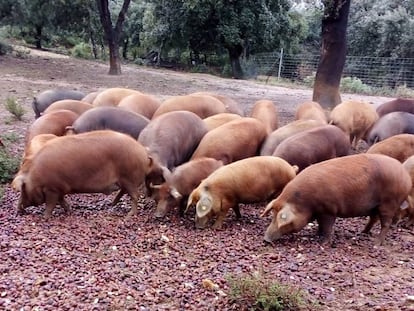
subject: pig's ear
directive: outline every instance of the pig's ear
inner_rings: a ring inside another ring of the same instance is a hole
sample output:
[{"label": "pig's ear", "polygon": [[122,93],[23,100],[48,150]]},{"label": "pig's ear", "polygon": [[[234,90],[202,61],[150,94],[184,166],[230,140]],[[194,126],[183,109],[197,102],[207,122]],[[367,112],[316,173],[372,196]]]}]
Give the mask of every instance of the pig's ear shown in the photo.
[{"label": "pig's ear", "polygon": [[190,195],[187,202],[187,206],[185,210],[184,209],[184,213],[188,213],[187,212],[190,207],[196,206],[195,205],[197,202],[199,197],[197,188],[190,194]]},{"label": "pig's ear", "polygon": [[275,201],[276,200],[271,200],[273,201],[269,202],[265,208],[264,212],[260,215],[260,217],[264,217],[269,214],[269,213],[273,208],[273,204]]},{"label": "pig's ear", "polygon": [[167,183],[171,183],[171,178],[172,180],[171,176],[172,174],[171,172],[167,167],[163,166],[161,166],[162,174],[164,179]]},{"label": "pig's ear", "polygon": [[19,174],[13,180],[11,184],[12,187],[15,191],[22,192],[22,190],[24,186],[24,180],[23,175]]},{"label": "pig's ear", "polygon": [[212,202],[210,198],[205,196],[203,196],[199,201],[197,204],[196,209],[197,216],[198,218],[202,218],[204,217],[211,211],[212,207]]}]

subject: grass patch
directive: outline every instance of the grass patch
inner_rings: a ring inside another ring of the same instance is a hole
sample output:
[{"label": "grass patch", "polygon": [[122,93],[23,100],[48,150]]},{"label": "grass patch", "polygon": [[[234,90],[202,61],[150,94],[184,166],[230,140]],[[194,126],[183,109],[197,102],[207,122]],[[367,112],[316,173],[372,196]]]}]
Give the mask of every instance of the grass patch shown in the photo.
[{"label": "grass patch", "polygon": [[17,120],[21,121],[25,112],[25,111],[22,105],[13,97],[8,97],[4,105],[6,110],[10,113],[11,113],[13,117]]},{"label": "grass patch", "polygon": [[7,183],[11,181],[18,170],[20,162],[20,160],[18,157],[12,156],[9,154],[7,152],[3,147],[0,147],[0,184],[2,184]]}]

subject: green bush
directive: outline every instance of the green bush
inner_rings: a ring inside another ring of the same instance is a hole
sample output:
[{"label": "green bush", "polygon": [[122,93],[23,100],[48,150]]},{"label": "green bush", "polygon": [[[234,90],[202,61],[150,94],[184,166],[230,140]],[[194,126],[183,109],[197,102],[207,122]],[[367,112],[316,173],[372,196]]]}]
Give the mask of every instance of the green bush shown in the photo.
[{"label": "green bush", "polygon": [[5,42],[0,40],[0,55],[4,55],[10,53],[12,51],[12,47],[9,44]]},{"label": "green bush", "polygon": [[368,94],[372,91],[370,87],[362,82],[359,78],[353,77],[345,77],[341,79],[340,87],[343,92],[346,92]]},{"label": "green bush", "polygon": [[92,57],[92,53],[90,45],[86,43],[82,42],[73,47],[70,51],[71,55],[78,58],[89,59],[93,58]]},{"label": "green bush", "polygon": [[282,284],[269,278],[259,272],[251,274],[230,275],[226,278],[230,288],[229,297],[232,303],[236,304],[242,309],[274,311],[283,310],[283,311],[300,310],[305,307],[305,302],[303,292],[288,285]]},{"label": "green bush", "polygon": [[8,97],[6,100],[5,107],[7,111],[11,113],[14,117],[14,118],[18,120],[22,120],[25,111],[22,105],[18,103],[16,99],[12,97]]},{"label": "green bush", "polygon": [[4,147],[0,147],[0,184],[3,184],[11,181],[13,177],[16,173],[18,170],[20,161],[21,160],[16,157],[12,156],[8,154]]}]

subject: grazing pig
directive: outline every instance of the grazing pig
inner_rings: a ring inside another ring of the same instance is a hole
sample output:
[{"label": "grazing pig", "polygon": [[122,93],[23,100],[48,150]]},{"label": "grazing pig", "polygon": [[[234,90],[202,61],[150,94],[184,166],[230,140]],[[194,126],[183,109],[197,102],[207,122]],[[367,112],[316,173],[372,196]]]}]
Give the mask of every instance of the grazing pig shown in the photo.
[{"label": "grazing pig", "polygon": [[381,117],[386,114],[392,112],[398,112],[396,111],[406,112],[414,114],[414,99],[410,99],[398,98],[384,103],[377,107],[376,111],[379,116],[380,117]]},{"label": "grazing pig", "polygon": [[330,114],[330,124],[337,126],[343,130],[349,137],[353,148],[355,149],[360,139],[366,140],[366,137],[370,129],[378,119],[378,115],[374,109],[369,103],[351,100],[343,102],[335,107]]},{"label": "grazing pig", "polygon": [[217,218],[212,228],[218,229],[222,227],[223,221],[229,209],[233,209],[238,217],[241,217],[238,205],[240,203],[254,203],[266,201],[281,192],[285,185],[296,176],[296,168],[291,166],[284,160],[278,157],[266,156],[257,156],[237,161],[224,166],[216,170],[200,183],[200,184],[190,195],[188,200],[187,209],[192,206],[196,207],[195,223],[197,228],[205,228],[211,218],[216,217]]},{"label": "grazing pig", "polygon": [[275,105],[272,101],[268,100],[259,100],[254,103],[250,116],[251,117],[257,119],[262,122],[265,126],[267,135],[269,134],[278,128],[278,113],[277,109]]},{"label": "grazing pig", "polygon": [[[139,136],[138,141],[147,147],[149,153],[154,159],[157,164],[170,170],[175,167],[189,160],[194,151],[202,138],[207,132],[207,128],[200,117],[193,113],[188,111],[174,111],[163,114],[152,120],[142,131]],[[150,184],[157,185],[164,182],[163,171],[154,166],[154,168],[148,175],[146,179],[146,184],[149,197],[153,194]]]},{"label": "grazing pig", "polygon": [[68,110],[56,110],[41,116],[32,123],[28,130],[26,137],[26,146],[36,135],[43,134],[53,134],[57,136],[61,136],[65,135],[67,126],[71,126],[78,117],[78,114]]},{"label": "grazing pig", "polygon": [[51,104],[43,113],[44,114],[49,113],[53,111],[65,109],[63,110],[69,110],[79,115],[80,115],[86,111],[93,108],[93,105],[89,104],[89,103],[77,100],[60,100]]},{"label": "grazing pig", "polygon": [[121,109],[117,107],[96,107],[87,111],[78,118],[72,125],[67,127],[67,134],[74,134],[107,129],[127,134],[136,139],[137,139],[141,131],[148,125],[150,120],[143,116],[133,112]]},{"label": "grazing pig", "polygon": [[295,113],[295,120],[318,120],[322,122],[327,123],[327,117],[324,110],[320,105],[319,103],[311,101],[307,102],[305,102],[299,105]]},{"label": "grazing pig", "polygon": [[153,116],[153,119],[165,113],[173,111],[180,111],[178,110],[190,111],[194,113],[203,119],[212,115],[226,112],[225,106],[222,102],[215,98],[211,96],[205,95],[186,95],[182,96],[175,96],[168,99],[164,101],[161,105],[155,112]]},{"label": "grazing pig", "polygon": [[66,99],[81,100],[85,96],[84,93],[79,91],[66,89],[51,89],[42,92],[35,97],[32,103],[32,107],[35,114],[35,118],[39,118],[42,112],[53,103],[60,100]]},{"label": "grazing pig", "polygon": [[298,133],[306,130],[320,126],[327,124],[319,120],[297,120],[288,124],[277,129],[268,135],[265,140],[262,146],[260,151],[260,155],[272,155],[277,146],[285,139]]},{"label": "grazing pig", "polygon": [[101,106],[117,106],[121,100],[127,96],[134,94],[142,94],[142,93],[136,90],[134,90],[126,88],[109,88],[102,91],[98,94],[97,95],[93,101],[93,105],[96,107]]},{"label": "grazing pig", "polygon": [[207,127],[208,131],[210,131],[224,124],[234,120],[238,120],[242,118],[240,115],[232,113],[218,113],[220,114],[213,115],[204,119],[203,120]]},{"label": "grazing pig", "polygon": [[414,155],[414,134],[400,134],[398,135],[392,136],[371,146],[365,153],[378,154],[383,154],[391,157],[396,159],[401,162],[403,162],[412,155]]},{"label": "grazing pig", "polygon": [[309,166],[288,183],[279,196],[268,204],[262,216],[273,210],[273,219],[266,231],[264,238],[268,243],[276,240],[285,234],[299,231],[311,221],[316,220],[319,225],[319,233],[322,237],[322,243],[330,240],[333,225],[337,216],[343,218],[369,216],[369,221],[363,232],[368,233],[377,220],[381,220],[381,231],[377,241],[382,244],[395,215],[399,210],[401,204],[407,197],[412,187],[411,178],[399,161],[384,155],[374,154],[357,154],[328,160]]},{"label": "grazing pig", "polygon": [[211,96],[219,100],[225,105],[226,111],[227,113],[231,113],[241,115],[239,116],[244,116],[244,111],[236,101],[226,96],[213,93],[209,92],[195,92],[197,93],[192,93],[188,95],[206,95]]},{"label": "grazing pig", "polygon": [[108,194],[118,189],[123,193],[128,193],[132,201],[132,206],[128,215],[135,215],[137,211],[137,205],[139,194],[139,186],[144,182],[145,174],[149,171],[152,161],[148,156],[145,148],[138,142],[127,135],[111,131],[97,131],[77,135],[58,137],[47,142],[25,166],[24,164],[13,182],[14,188],[21,193],[17,209],[18,213],[23,213],[26,207],[46,203],[45,218],[49,219],[57,203],[60,203],[68,212],[70,208],[64,200],[65,194],[78,193],[103,193]]},{"label": "grazing pig", "polygon": [[408,207],[403,208],[400,212],[399,218],[408,217],[409,219],[409,225],[413,225],[414,223],[414,155],[413,155],[408,158],[408,159],[404,161],[403,166],[409,174],[411,178],[413,185],[413,186],[407,199],[408,203]]},{"label": "grazing pig", "polygon": [[298,166],[300,171],[312,164],[333,158],[348,155],[351,147],[348,137],[342,130],[335,126],[331,125],[325,125],[298,133],[286,139],[277,146],[272,156],[277,156],[287,161],[289,164]]},{"label": "grazing pig", "polygon": [[172,172],[166,171],[164,175],[165,181],[162,185],[151,186],[158,189],[157,195],[154,198],[157,203],[155,214],[155,217],[164,217],[170,209],[179,206],[181,216],[182,215],[186,206],[188,197],[193,190],[199,185],[201,181],[210,175],[214,171],[223,165],[223,162],[210,158],[199,158],[185,163],[175,168]]},{"label": "grazing pig", "polygon": [[258,119],[244,117],[239,120],[235,120],[224,124],[208,132],[201,140],[191,159],[206,157],[214,158],[221,161],[226,164],[245,158],[255,156],[266,136],[266,130],[263,124]]},{"label": "grazing pig", "polygon": [[146,94],[134,94],[126,97],[121,100],[118,105],[119,108],[125,109],[142,115],[149,119],[153,117],[154,112],[158,109],[161,104],[156,98],[150,95]]},{"label": "grazing pig", "polygon": [[414,134],[414,114],[406,112],[390,112],[377,120],[370,130],[367,136],[367,143],[370,145],[383,140],[392,136],[404,133]]}]

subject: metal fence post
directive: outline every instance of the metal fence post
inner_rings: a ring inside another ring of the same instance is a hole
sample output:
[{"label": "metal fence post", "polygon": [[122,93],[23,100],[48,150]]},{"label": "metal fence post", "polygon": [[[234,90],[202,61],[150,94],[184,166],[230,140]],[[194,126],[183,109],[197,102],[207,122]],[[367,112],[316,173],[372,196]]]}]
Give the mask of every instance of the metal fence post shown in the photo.
[{"label": "metal fence post", "polygon": [[277,80],[279,81],[281,75],[281,71],[283,59],[283,48],[281,48],[280,54],[279,65],[278,72],[278,76]]}]

